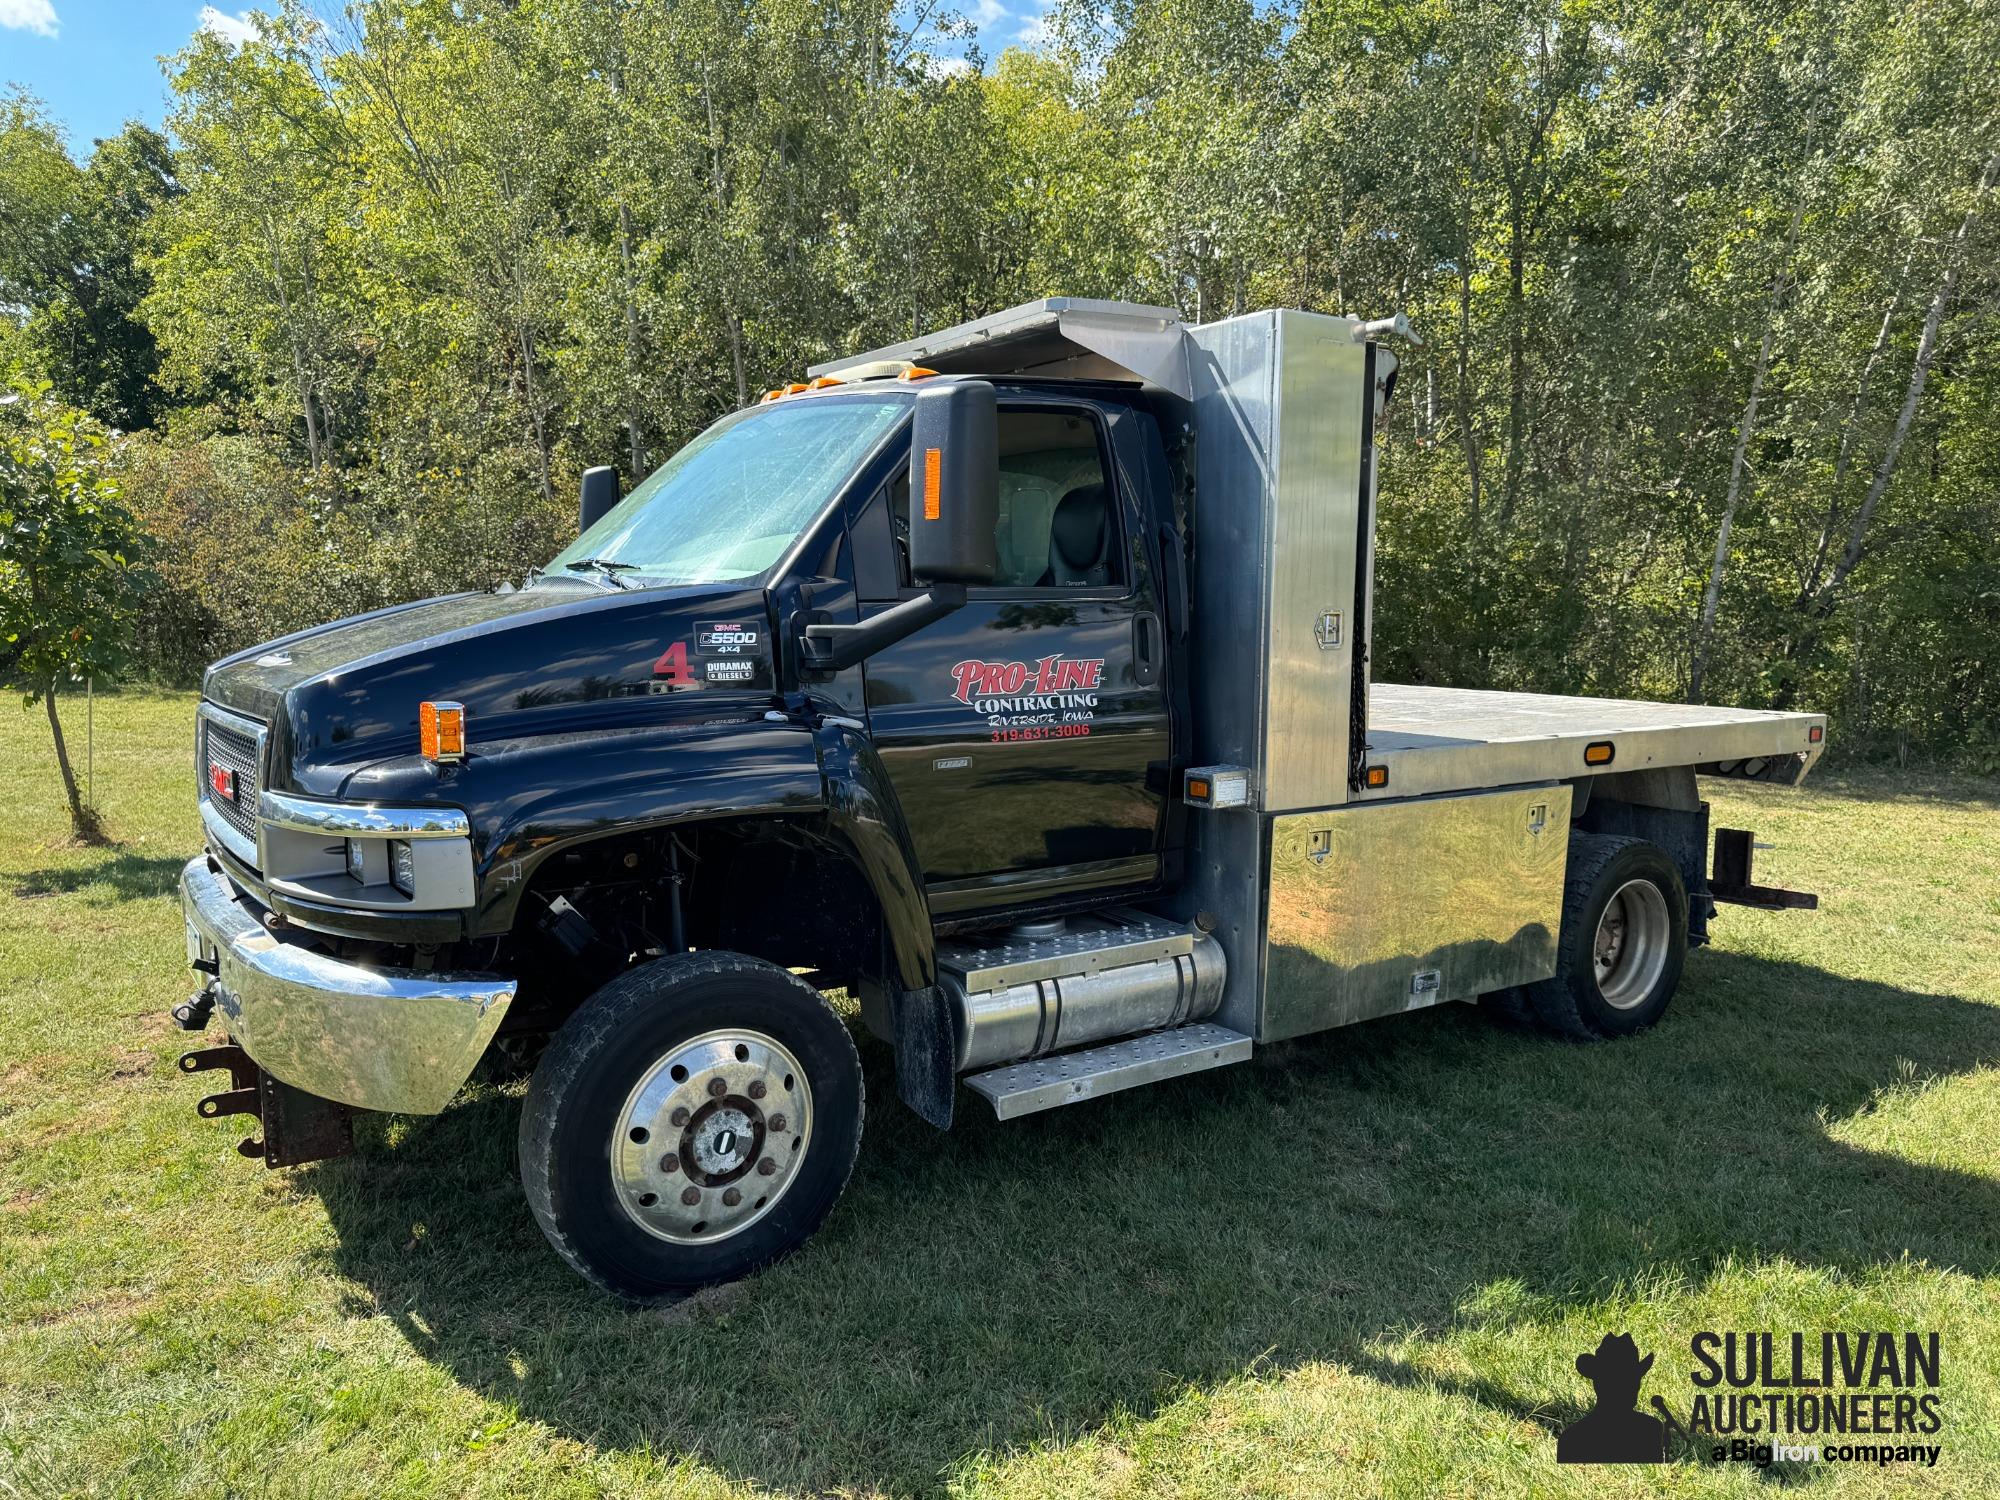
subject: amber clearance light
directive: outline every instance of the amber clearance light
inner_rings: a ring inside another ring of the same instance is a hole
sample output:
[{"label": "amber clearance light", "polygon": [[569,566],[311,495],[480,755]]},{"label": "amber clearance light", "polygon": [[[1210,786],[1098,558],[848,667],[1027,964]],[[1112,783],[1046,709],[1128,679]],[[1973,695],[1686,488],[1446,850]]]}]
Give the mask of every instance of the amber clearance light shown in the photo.
[{"label": "amber clearance light", "polygon": [[460,703],[446,701],[425,701],[420,704],[420,742],[422,756],[436,762],[456,762],[463,759],[465,754],[464,709]]}]

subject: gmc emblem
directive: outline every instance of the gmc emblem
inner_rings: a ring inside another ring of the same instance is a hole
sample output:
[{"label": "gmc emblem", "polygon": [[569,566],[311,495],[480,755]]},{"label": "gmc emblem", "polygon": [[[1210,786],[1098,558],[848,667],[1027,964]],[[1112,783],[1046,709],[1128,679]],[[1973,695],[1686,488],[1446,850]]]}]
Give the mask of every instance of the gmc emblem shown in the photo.
[{"label": "gmc emblem", "polygon": [[208,766],[208,778],[212,790],[217,797],[234,802],[237,796],[235,771],[211,759]]}]

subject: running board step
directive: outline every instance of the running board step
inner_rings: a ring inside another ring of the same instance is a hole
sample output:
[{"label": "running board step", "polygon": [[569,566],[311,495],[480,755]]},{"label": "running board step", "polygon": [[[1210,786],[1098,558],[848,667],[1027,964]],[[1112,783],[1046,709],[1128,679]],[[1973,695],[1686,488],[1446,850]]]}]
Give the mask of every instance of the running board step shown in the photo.
[{"label": "running board step", "polygon": [[1092,1048],[1016,1063],[965,1077],[964,1082],[993,1105],[997,1119],[1006,1120],[1174,1077],[1249,1060],[1252,1052],[1252,1038],[1213,1023],[1198,1023],[1130,1038]]}]

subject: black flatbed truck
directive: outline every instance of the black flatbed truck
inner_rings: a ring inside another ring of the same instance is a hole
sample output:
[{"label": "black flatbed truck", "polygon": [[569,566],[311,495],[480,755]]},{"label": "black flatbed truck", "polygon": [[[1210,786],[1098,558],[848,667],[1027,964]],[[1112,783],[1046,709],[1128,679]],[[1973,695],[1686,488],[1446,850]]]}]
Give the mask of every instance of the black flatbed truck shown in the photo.
[{"label": "black flatbed truck", "polygon": [[280,1167],[349,1150],[356,1111],[439,1112],[486,1058],[534,1066],[518,1142],[528,1201],[554,1247],[581,1273],[624,1297],[655,1300],[746,1273],[801,1243],[832,1209],[858,1152],[864,1104],[855,1041],[823,994],[845,988],[894,1054],[898,1096],[928,1122],[947,1128],[967,1088],[1006,1119],[1246,1059],[1255,1045],[1444,1001],[1487,999],[1579,1040],[1625,1036],[1657,1021],[1719,900],[1807,906],[1813,898],[1752,883],[1748,834],[1709,830],[1696,772],[1795,783],[1823,751],[1822,716],[1382,685],[1369,680],[1375,423],[1394,386],[1393,325],[1275,310],[1192,327],[1166,309],[1055,298],[825,367],[716,424],[619,501],[609,470],[586,475],[579,540],[524,586],[388,608],[256,646],[208,669],[196,758],[206,845],[181,878],[188,955],[202,986],[175,1014],[186,1028],[228,1033],[180,1065],[230,1076],[200,1111],[258,1118],[243,1151]]}]

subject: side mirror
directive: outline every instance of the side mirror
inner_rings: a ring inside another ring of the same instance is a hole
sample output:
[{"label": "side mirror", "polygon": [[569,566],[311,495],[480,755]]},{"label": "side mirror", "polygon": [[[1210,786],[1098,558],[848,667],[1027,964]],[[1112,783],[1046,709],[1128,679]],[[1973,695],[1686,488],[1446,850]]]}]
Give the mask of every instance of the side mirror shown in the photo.
[{"label": "side mirror", "polygon": [[956,381],[923,389],[914,401],[910,477],[909,546],[913,581],[922,586],[939,583],[966,585],[990,584],[997,574],[998,462],[997,404],[993,385],[980,381]]},{"label": "side mirror", "polygon": [[581,480],[579,514],[579,535],[587,531],[617,504],[620,498],[616,470],[608,466],[596,466],[584,470]]}]

